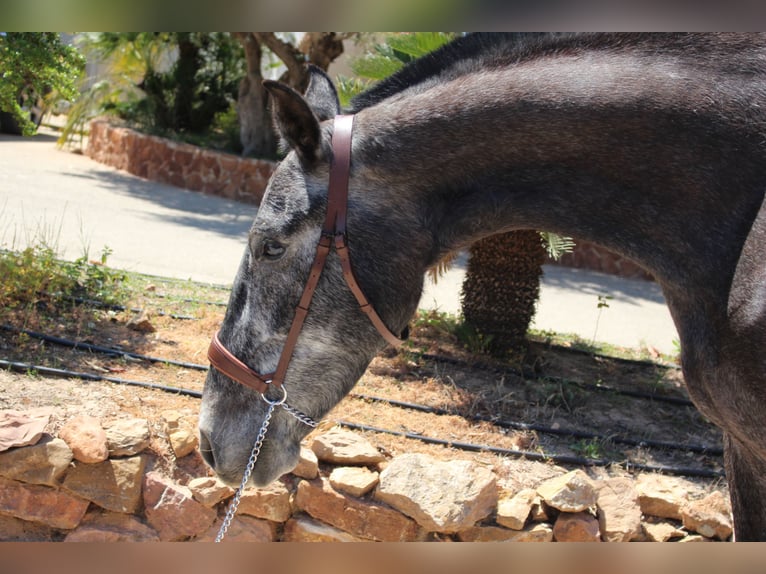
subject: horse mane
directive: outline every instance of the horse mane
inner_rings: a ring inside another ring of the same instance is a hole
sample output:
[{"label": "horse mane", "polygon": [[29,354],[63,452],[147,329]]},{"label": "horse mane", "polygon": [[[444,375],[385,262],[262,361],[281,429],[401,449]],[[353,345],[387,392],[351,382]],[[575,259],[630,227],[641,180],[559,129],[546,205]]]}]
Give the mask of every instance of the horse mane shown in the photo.
[{"label": "horse mane", "polygon": [[[352,99],[347,113],[355,113],[375,105],[408,89],[416,88],[423,89],[433,84],[471,73],[481,67],[488,68],[504,66],[542,55],[591,49],[600,50],[620,50],[632,47],[642,47],[650,54],[661,47],[667,52],[673,52],[682,57],[689,57],[702,52],[708,60],[706,64],[714,66],[718,64],[716,55],[726,53],[728,63],[736,62],[747,71],[762,73],[766,67],[764,60],[742,61],[731,55],[741,53],[751,47],[752,39],[746,35],[729,35],[715,39],[710,36],[691,33],[665,34],[641,33],[523,33],[471,33],[461,36],[437,49],[409,63],[387,78],[378,82]],[[704,60],[695,65],[705,66]]]}]

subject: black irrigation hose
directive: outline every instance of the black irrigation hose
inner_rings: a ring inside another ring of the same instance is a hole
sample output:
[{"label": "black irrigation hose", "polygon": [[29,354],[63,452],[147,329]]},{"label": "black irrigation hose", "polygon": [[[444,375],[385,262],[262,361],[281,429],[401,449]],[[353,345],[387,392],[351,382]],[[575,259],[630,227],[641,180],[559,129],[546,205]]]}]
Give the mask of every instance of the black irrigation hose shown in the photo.
[{"label": "black irrigation hose", "polygon": [[614,443],[632,446],[687,451],[712,456],[723,456],[723,448],[700,445],[688,445],[647,439],[643,440],[626,438],[615,436],[606,436],[589,432],[562,428],[556,429],[538,424],[504,420],[500,420],[493,417],[476,415],[464,415],[446,409],[417,404],[381,397],[351,393],[350,397],[373,402],[380,402],[407,409],[433,414],[459,416],[467,420],[478,422],[488,422],[495,426],[517,430],[528,430],[568,437],[586,439],[607,440]]},{"label": "black irrigation hose", "polygon": [[[684,445],[661,441],[643,440],[615,437],[606,437],[594,433],[565,429],[557,429],[531,423],[498,420],[490,417],[468,416],[438,408],[395,400],[361,394],[351,393],[349,397],[380,402],[384,402],[399,407],[442,415],[453,415],[479,422],[487,422],[502,428],[512,428],[518,430],[532,430],[548,434],[554,434],[576,438],[607,440],[617,443],[632,446],[679,450],[714,456],[721,456],[723,452],[721,448],[693,445]],[[0,329],[11,332],[22,333],[49,343],[67,347],[120,357],[124,357],[156,363],[172,365],[194,370],[207,371],[208,365],[176,361],[129,352],[82,342],[77,342],[24,329],[17,329],[8,325],[0,325]]]},{"label": "black irrigation hose", "polygon": [[[122,305],[116,304],[111,304],[96,300],[80,298],[81,297],[71,297],[72,301],[77,304],[85,305],[102,309],[117,311],[129,311],[133,313],[141,313],[144,309],[136,308],[128,308]],[[160,316],[168,316],[177,320],[197,320],[197,318],[192,316],[169,313],[160,310],[152,311]]]},{"label": "black irrigation hose", "polygon": [[206,371],[208,370],[208,366],[194,363],[191,363],[155,357],[87,343],[73,341],[24,329],[17,329],[8,325],[0,325],[0,329],[5,331],[23,334],[49,343],[70,348],[77,350],[82,350],[119,357],[123,357],[133,359],[162,364],[166,364],[188,369]]},{"label": "black irrigation hose", "polygon": [[628,470],[637,470],[687,476],[711,478],[723,477],[724,473],[720,471],[682,467],[670,467],[662,465],[649,465],[624,461],[617,461],[606,459],[591,459],[566,455],[543,454],[538,452],[528,451],[522,451],[455,441],[451,441],[429,437],[420,434],[397,431],[359,424],[341,420],[336,422],[340,425],[352,429],[388,434],[421,441],[426,443],[440,445],[475,452],[490,452],[501,455],[522,457],[532,460],[582,466],[608,466],[613,464],[622,465]]},{"label": "black irrigation hose", "polygon": [[411,352],[414,356],[423,358],[431,361],[457,365],[462,365],[495,373],[510,372],[519,376],[535,380],[543,380],[568,385],[573,385],[591,391],[608,392],[638,398],[668,403],[683,406],[696,407],[688,398],[666,396],[643,392],[618,389],[605,385],[596,385],[554,376],[541,376],[527,370],[513,368],[508,366],[492,365],[480,362],[470,362],[462,359],[427,353]]},{"label": "black irrigation hose", "polygon": [[53,377],[72,378],[76,378],[88,381],[102,381],[129,386],[133,386],[157,390],[198,398],[203,397],[201,392],[183,388],[173,387],[138,381],[130,380],[87,373],[70,371],[19,362],[14,362],[0,359],[0,369],[8,370],[25,374],[32,372]]},{"label": "black irrigation hose", "polygon": [[[425,443],[441,445],[473,452],[489,452],[509,456],[520,456],[531,460],[550,461],[560,464],[569,464],[579,466],[607,466],[613,464],[624,465],[627,470],[641,470],[676,475],[715,478],[725,476],[719,471],[681,467],[671,467],[660,465],[647,465],[625,461],[614,461],[606,459],[591,459],[566,455],[547,455],[537,452],[516,450],[477,444],[443,440],[412,433],[397,431],[353,423],[346,421],[336,421],[342,426],[354,429],[383,433],[418,440]],[[52,368],[11,361],[0,360],[0,368],[26,374],[32,372],[54,377],[77,378],[88,381],[102,381],[163,391],[195,398],[202,398],[202,392],[192,390],[118,378]]]}]

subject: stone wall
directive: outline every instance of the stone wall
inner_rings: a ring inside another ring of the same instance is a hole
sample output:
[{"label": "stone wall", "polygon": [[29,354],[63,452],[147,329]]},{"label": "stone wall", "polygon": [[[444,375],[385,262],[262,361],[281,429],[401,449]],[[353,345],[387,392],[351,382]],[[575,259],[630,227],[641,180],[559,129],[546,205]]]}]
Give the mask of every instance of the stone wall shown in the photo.
[{"label": "stone wall", "polygon": [[136,176],[190,190],[207,193],[249,203],[259,203],[275,165],[273,162],[240,157],[144,134],[128,128],[114,126],[103,120],[95,120],[91,123],[86,155],[97,161],[128,172]]},{"label": "stone wall", "polygon": [[653,276],[641,266],[629,259],[621,256],[601,246],[585,241],[575,240],[576,245],[572,252],[564,255],[557,263],[564,266],[587,269],[633,279],[654,280]]},{"label": "stone wall", "polygon": [[[238,511],[226,535],[226,541],[542,541],[725,540],[731,537],[731,516],[727,498],[717,490],[707,495],[689,481],[650,474],[593,481],[580,469],[544,480],[537,487],[508,492],[487,465],[465,460],[438,460],[420,453],[386,457],[359,434],[336,427],[317,434],[302,448],[299,466],[267,488],[248,487],[242,495]],[[169,411],[160,420],[120,419],[105,423],[84,414],[66,421],[54,435],[19,431],[25,414],[17,411],[0,411],[0,420],[11,421],[11,436],[22,434],[18,442],[9,443],[4,429],[0,436],[0,496],[0,541],[213,541],[234,491],[212,476],[199,457],[193,413]]]}]

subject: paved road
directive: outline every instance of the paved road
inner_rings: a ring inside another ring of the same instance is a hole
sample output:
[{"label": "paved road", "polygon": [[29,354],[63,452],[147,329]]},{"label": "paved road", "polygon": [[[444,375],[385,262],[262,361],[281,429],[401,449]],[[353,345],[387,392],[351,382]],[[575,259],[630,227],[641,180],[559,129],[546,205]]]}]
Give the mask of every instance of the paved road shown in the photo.
[{"label": "paved road", "polygon": [[[106,245],[112,250],[109,265],[134,271],[215,283],[231,283],[256,209],[251,206],[144,180],[93,161],[81,155],[55,149],[55,137],[43,134],[30,139],[0,135],[0,247],[20,248],[41,238],[56,246],[64,258],[75,259],[87,249],[92,258],[97,258]],[[645,344],[664,352],[673,352],[677,335],[659,288],[653,283],[619,278],[586,271],[546,265],[534,327],[578,334],[582,337],[634,348]],[[436,285],[428,284],[420,305],[452,312],[459,311],[459,292],[466,263],[463,258]],[[598,295],[610,295],[609,308],[598,310]]]}]

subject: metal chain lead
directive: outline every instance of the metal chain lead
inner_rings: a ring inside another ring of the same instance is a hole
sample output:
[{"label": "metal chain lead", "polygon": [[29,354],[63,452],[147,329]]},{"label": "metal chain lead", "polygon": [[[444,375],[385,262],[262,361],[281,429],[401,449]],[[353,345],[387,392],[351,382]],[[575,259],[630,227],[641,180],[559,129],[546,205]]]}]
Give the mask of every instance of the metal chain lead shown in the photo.
[{"label": "metal chain lead", "polygon": [[242,481],[235,494],[230,504],[215,540],[216,543],[221,542],[225,536],[238,508],[242,494],[250,477],[259,454],[274,410],[277,405],[281,405],[283,409],[293,416],[301,422],[313,428],[317,427],[318,423],[300,411],[288,405],[284,401],[286,397],[286,392],[281,401],[273,402],[263,397],[269,406],[266,416],[262,424],[253,447]]},{"label": "metal chain lead", "polygon": [[269,408],[258,434],[251,453],[242,481],[228,509],[215,541],[217,543],[222,541],[235,515],[240,502],[241,496],[250,477],[264,440],[274,409],[276,405],[269,403]]}]

